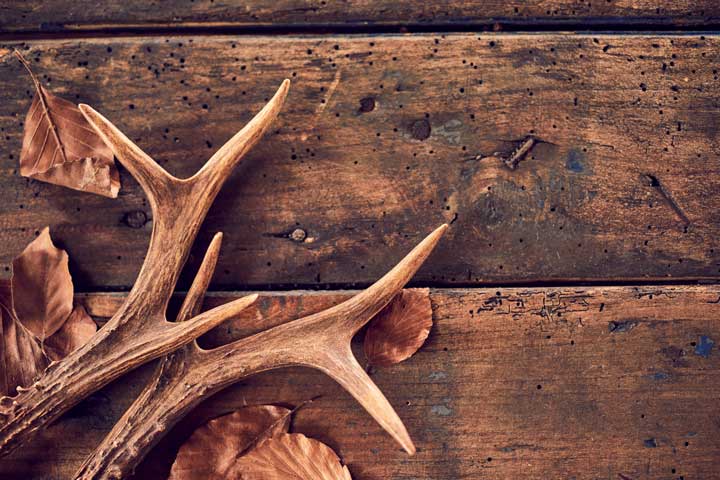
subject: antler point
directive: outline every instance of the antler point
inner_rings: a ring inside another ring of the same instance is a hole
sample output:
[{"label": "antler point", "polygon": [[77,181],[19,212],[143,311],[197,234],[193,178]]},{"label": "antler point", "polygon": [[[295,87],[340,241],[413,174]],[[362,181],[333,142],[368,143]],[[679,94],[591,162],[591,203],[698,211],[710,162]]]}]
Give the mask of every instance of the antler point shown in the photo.
[{"label": "antler point", "polygon": [[78,103],[78,108],[86,119],[87,119],[88,115],[97,114],[97,112],[89,105],[84,103],[80,103],[79,105]]},{"label": "antler point", "polygon": [[416,451],[416,448],[412,441],[408,439],[409,441],[408,445],[403,445],[403,447],[407,453],[411,456],[415,455]]}]

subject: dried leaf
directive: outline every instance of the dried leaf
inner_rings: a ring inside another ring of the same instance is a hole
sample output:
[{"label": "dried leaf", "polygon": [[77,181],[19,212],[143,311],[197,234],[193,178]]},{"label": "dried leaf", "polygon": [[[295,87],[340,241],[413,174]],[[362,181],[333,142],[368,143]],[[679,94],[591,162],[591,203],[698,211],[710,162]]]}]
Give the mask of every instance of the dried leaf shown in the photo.
[{"label": "dried leaf", "polygon": [[12,309],[13,302],[10,282],[4,282],[0,287],[0,334],[2,335],[0,343],[0,395],[15,395],[16,387],[30,385],[34,380],[45,368],[49,362],[48,358],[43,353],[38,339],[18,322]]},{"label": "dried leaf", "polygon": [[346,465],[344,467],[332,449],[317,440],[311,439],[301,434],[280,434],[263,443],[237,460],[226,478],[241,480],[352,480]]},{"label": "dried leaf", "polygon": [[422,346],[429,334],[432,324],[432,311],[428,289],[408,289],[402,291],[380,312],[371,320],[366,332],[364,342],[364,351],[369,363],[375,366],[383,367],[398,363],[410,357]]},{"label": "dried leaf", "polygon": [[73,307],[73,287],[67,264],[67,253],[54,247],[47,228],[13,261],[13,277],[9,280],[0,280],[0,395],[15,395],[17,387],[30,385],[52,361],[61,359],[88,341],[98,328],[82,306]]},{"label": "dried leaf", "polygon": [[116,198],[120,187],[119,175],[110,149],[88,123],[76,105],[52,94],[43,87],[30,69],[26,60],[16,51],[16,55],[27,69],[32,78],[36,92],[25,120],[24,136],[20,160],[20,173],[24,176],[78,190]]},{"label": "dried leaf", "polygon": [[83,306],[77,305],[58,332],[44,342],[45,350],[51,360],[57,361],[65,357],[73,351],[87,343],[97,330],[97,325],[87,313]]},{"label": "dried leaf", "polygon": [[227,474],[239,457],[248,449],[268,438],[288,431],[291,411],[285,408],[273,406],[249,406],[210,421],[196,430],[180,449],[174,463],[168,480],[221,479],[228,478]]},{"label": "dried leaf", "polygon": [[68,266],[68,257],[66,252],[55,247],[52,242],[47,226],[34,241],[30,243],[20,255],[13,261],[12,294],[14,301],[14,310],[18,319],[42,342],[59,330],[73,310],[73,286]]}]

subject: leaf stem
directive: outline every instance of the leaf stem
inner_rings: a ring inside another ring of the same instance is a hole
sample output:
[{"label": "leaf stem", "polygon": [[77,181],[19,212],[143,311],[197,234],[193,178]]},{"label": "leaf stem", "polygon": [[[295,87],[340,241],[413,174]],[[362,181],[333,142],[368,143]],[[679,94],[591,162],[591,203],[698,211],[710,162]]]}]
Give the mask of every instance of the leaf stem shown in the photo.
[{"label": "leaf stem", "polygon": [[40,83],[38,79],[30,67],[29,63],[19,51],[15,48],[14,53],[15,55],[28,72],[35,85],[39,89],[40,87]]},{"label": "leaf stem", "polygon": [[51,116],[44,90],[39,80],[30,67],[29,63],[20,52],[19,50],[15,49],[14,54],[25,68],[29,74],[34,84],[43,109],[43,112],[48,120],[50,128],[57,145],[57,147],[60,151],[63,159],[63,163],[68,162],[63,143],[60,140],[55,123]]},{"label": "leaf stem", "polygon": [[[322,397],[322,395],[319,395],[304,401],[297,405],[279,418],[259,434],[243,449],[235,454],[235,461],[246,454],[262,442],[268,438],[270,433],[281,423],[285,421],[289,417],[291,417],[301,409],[307,405]],[[232,463],[227,466],[226,470],[221,473],[226,474],[227,470],[232,467]]]}]

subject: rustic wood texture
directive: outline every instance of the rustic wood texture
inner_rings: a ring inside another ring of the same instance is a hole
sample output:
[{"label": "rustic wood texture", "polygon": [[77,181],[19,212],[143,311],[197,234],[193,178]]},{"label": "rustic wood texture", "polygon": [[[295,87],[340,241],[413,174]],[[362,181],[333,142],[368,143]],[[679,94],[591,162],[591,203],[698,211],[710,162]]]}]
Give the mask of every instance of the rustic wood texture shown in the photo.
[{"label": "rustic wood texture", "polygon": [[407,0],[388,2],[380,0],[323,1],[311,0],[255,0],[250,2],[202,0],[192,1],[174,1],[112,0],[99,4],[86,0],[75,1],[7,0],[0,4],[0,31],[11,32],[23,31],[48,32],[120,28],[177,27],[348,27],[414,25],[440,26],[491,25],[498,23],[510,25],[533,25],[594,24],[699,26],[720,20],[720,6],[715,0],[614,0],[610,1],[550,0],[477,0],[430,2]]},{"label": "rustic wood texture", "polygon": [[[270,402],[295,404],[322,393],[323,397],[298,412],[294,429],[331,445],[348,464],[355,479],[456,478],[596,478],[621,479],[692,478],[717,479],[720,456],[720,368],[719,342],[720,286],[678,287],[650,287],[436,290],[431,293],[435,324],[426,345],[411,359],[394,367],[370,373],[398,410],[419,450],[410,458],[332,380],[317,372],[298,368],[258,375],[226,390],[201,405],[166,437],[141,467],[136,478],[163,478],[173,459],[174,451],[203,420],[243,405]],[[152,366],[92,396],[27,447],[0,461],[0,476],[15,478],[68,478],[95,447],[140,390]],[[202,340],[209,348],[323,309],[351,297],[349,292],[266,293],[240,317]],[[81,297],[92,314],[109,315],[123,297],[103,294]],[[227,294],[209,297],[206,308],[238,296]]]},{"label": "rustic wood texture", "polygon": [[[369,284],[412,247],[413,241],[445,220],[452,223],[445,240],[415,279],[414,285],[566,281],[690,280],[717,279],[720,266],[720,172],[718,134],[720,84],[715,66],[720,59],[720,38],[714,35],[453,35],[280,37],[188,37],[36,41],[24,53],[53,92],[95,106],[173,174],[190,174],[265,103],[270,92],[258,85],[276,85],[287,76],[294,84],[274,131],[247,157],[243,170],[232,177],[209,214],[189,263],[194,271],[213,232],[225,231],[226,240],[212,289]],[[73,277],[80,291],[132,285],[147,247],[153,217],[142,191],[123,170],[120,198],[109,200],[14,176],[32,86],[9,51],[15,43],[1,45],[0,129],[6,140],[0,148],[0,221],[1,261],[9,262],[44,224],[51,225],[53,235],[70,253]],[[538,141],[511,171],[505,161],[531,136]],[[186,290],[191,278],[183,275],[179,286]]]}]

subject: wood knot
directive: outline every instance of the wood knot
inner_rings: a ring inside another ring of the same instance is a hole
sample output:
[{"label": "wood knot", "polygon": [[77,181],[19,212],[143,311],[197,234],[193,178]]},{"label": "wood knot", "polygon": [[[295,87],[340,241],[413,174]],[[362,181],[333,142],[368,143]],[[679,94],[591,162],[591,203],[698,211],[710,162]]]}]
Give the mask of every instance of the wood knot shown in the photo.
[{"label": "wood knot", "polygon": [[289,236],[290,239],[296,242],[300,242],[304,241],[307,236],[307,234],[305,230],[298,228],[294,229]]},{"label": "wood knot", "polygon": [[418,140],[424,140],[430,137],[431,129],[430,122],[426,119],[417,120],[411,125],[410,130],[413,137]]},{"label": "wood knot", "polygon": [[660,187],[660,183],[658,179],[654,175],[648,174],[643,174],[641,177],[642,182],[647,186],[654,187]]},{"label": "wood knot", "polygon": [[124,223],[131,228],[137,229],[142,228],[146,224],[148,219],[147,215],[144,211],[140,210],[134,210],[126,213],[123,219]]},{"label": "wood knot", "polygon": [[360,103],[359,112],[366,113],[370,112],[374,110],[376,105],[375,100],[374,98],[370,97],[365,97],[360,100]]}]

